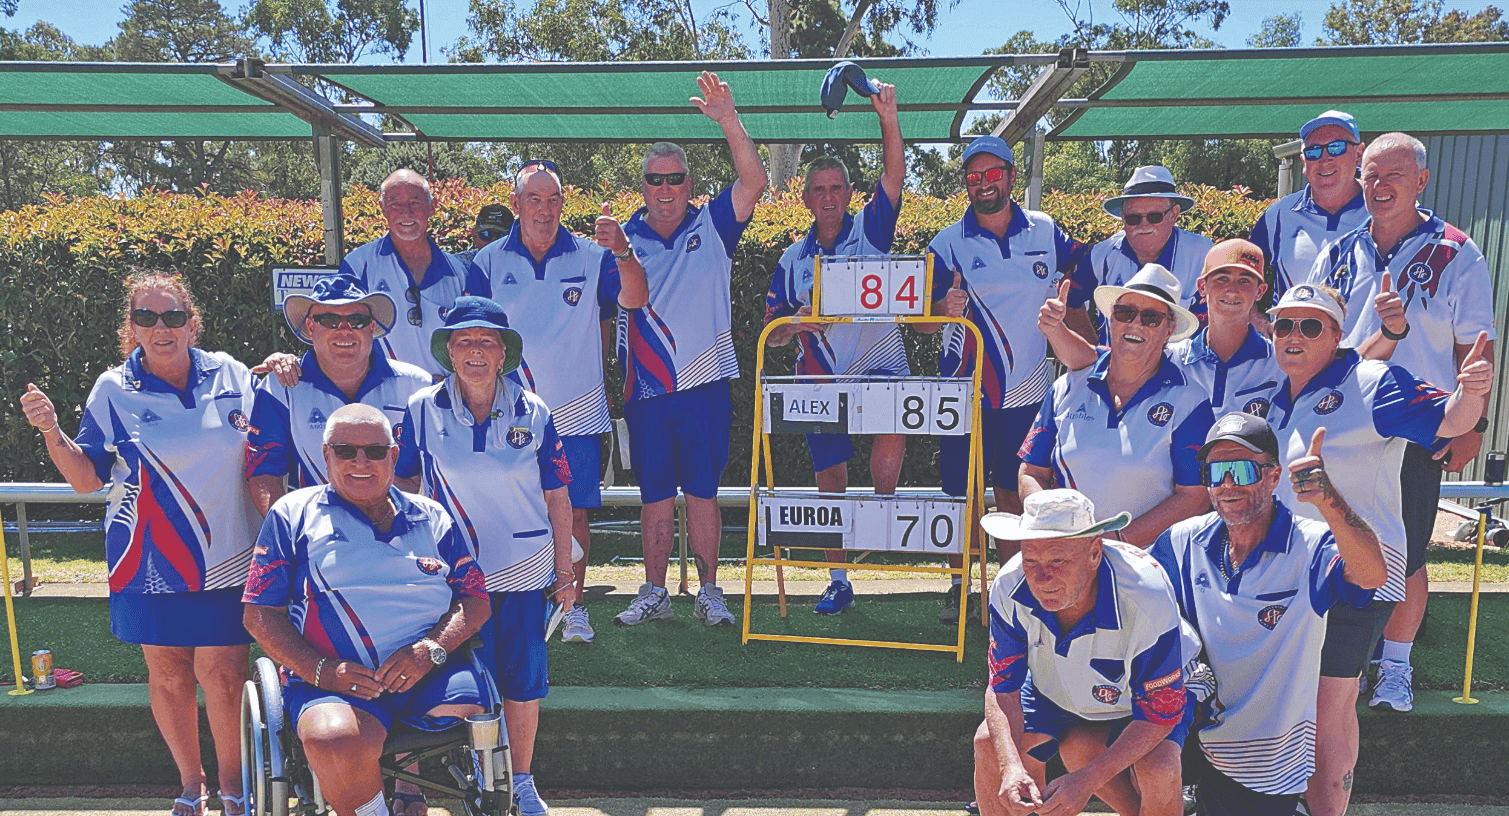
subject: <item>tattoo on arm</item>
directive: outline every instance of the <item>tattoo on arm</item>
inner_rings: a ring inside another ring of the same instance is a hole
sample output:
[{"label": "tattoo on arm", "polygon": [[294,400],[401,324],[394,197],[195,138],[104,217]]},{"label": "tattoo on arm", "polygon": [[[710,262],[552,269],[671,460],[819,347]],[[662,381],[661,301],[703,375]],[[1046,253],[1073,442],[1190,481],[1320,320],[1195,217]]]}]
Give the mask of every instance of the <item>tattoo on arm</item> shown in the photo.
[{"label": "tattoo on arm", "polygon": [[1352,788],[1354,775],[1354,771],[1348,771],[1343,778],[1342,785],[1344,792],[1350,792]]}]

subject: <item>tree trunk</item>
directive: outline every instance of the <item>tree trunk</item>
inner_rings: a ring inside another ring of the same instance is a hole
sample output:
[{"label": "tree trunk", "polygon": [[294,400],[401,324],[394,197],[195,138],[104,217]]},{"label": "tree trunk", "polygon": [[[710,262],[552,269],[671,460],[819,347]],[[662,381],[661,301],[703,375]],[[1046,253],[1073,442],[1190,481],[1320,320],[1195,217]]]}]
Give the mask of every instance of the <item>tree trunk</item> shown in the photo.
[{"label": "tree trunk", "polygon": [[[770,59],[791,59],[790,32],[792,9],[791,0],[767,0],[770,30]],[[767,146],[773,190],[784,190],[789,180],[796,176],[801,146],[796,144],[771,144]]]}]

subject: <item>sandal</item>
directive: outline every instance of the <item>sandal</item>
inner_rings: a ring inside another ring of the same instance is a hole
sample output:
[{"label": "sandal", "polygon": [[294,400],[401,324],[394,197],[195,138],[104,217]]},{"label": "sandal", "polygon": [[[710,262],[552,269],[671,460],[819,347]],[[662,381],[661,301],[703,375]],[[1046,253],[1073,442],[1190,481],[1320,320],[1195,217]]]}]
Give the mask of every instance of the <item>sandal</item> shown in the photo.
[{"label": "sandal", "polygon": [[425,804],[427,809],[427,801],[423,791],[417,790],[412,792],[395,790],[390,807],[393,816],[408,816],[408,809],[415,804]]},{"label": "sandal", "polygon": [[170,810],[170,816],[178,816],[176,808],[180,805],[189,809],[190,816],[204,816],[204,807],[209,797],[207,793],[201,793],[196,799],[185,796],[176,797]]},{"label": "sandal", "polygon": [[[222,792],[216,797],[220,799],[224,816],[243,816],[246,812],[246,795],[236,796],[228,794]],[[233,804],[236,809],[235,813],[230,809]]]}]

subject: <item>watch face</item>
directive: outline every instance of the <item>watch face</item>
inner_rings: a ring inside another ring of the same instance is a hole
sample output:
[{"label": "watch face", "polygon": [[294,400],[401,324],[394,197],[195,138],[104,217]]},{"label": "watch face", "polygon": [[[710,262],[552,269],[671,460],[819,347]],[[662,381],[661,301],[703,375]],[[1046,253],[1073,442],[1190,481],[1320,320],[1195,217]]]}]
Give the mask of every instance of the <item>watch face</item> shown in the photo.
[{"label": "watch face", "polygon": [[429,655],[433,663],[438,666],[442,665],[446,662],[448,655],[444,648],[434,643],[429,650]]}]

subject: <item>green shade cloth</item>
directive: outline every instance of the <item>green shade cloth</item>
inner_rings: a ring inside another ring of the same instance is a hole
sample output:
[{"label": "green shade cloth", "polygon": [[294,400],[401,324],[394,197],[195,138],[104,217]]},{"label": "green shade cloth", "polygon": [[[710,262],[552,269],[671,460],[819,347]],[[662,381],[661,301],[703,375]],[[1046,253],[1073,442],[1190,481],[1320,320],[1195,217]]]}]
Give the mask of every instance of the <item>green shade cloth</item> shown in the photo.
[{"label": "green shade cloth", "polygon": [[[1320,103],[1301,105],[1223,106],[1212,105],[1148,108],[1105,108],[1088,110],[1050,134],[1049,138],[1061,140],[1092,140],[1122,138],[1298,138],[1299,126],[1333,106]],[[1509,100],[1418,103],[1348,103],[1336,106],[1355,116],[1364,134],[1398,130],[1420,136],[1499,132],[1509,131]]]},{"label": "green shade cloth", "polygon": [[290,114],[265,105],[262,111],[245,113],[161,112],[83,112],[13,111],[0,113],[0,138],[79,139],[183,139],[254,140],[307,139],[311,137],[311,125]]}]

